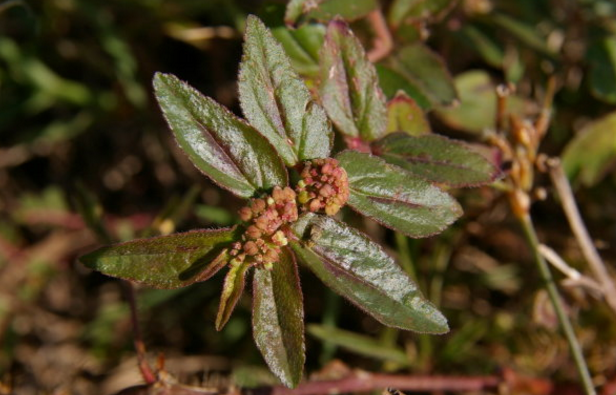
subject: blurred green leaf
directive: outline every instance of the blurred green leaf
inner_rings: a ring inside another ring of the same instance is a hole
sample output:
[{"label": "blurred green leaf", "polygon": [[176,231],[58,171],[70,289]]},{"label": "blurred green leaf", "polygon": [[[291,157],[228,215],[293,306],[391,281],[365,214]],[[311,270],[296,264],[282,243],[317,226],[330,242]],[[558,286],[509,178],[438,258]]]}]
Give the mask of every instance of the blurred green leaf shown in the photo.
[{"label": "blurred green leaf", "polygon": [[234,215],[228,210],[224,208],[215,206],[199,205],[194,205],[194,211],[195,215],[205,220],[220,226],[228,226],[233,224],[236,219]]},{"label": "blurred green leaf", "polygon": [[394,98],[387,103],[387,125],[386,132],[389,133],[400,131],[404,132],[412,136],[418,136],[431,133],[431,128],[423,110],[418,105],[416,101],[411,98],[402,91],[399,91]]},{"label": "blurred green leaf", "polygon": [[[451,105],[457,100],[457,94],[450,74],[446,67],[442,58],[422,43],[418,42],[404,47],[388,58],[386,62],[387,66],[408,81],[410,85],[416,87],[430,102],[433,106],[446,106]],[[412,92],[406,92],[412,97],[416,99]]]},{"label": "blurred green leaf", "polygon": [[227,254],[224,247],[236,239],[235,228],[224,228],[215,230],[197,230],[152,238],[135,240],[103,247],[79,258],[84,265],[107,275],[120,278],[156,288],[177,288],[186,286],[199,281],[205,281],[227,264]]},{"label": "blurred green leaf", "polygon": [[348,203],[352,208],[385,226],[403,233],[410,237],[426,237],[440,232],[452,223],[462,214],[462,210],[458,203],[449,195],[430,183],[396,166],[390,165],[378,157],[354,151],[345,151],[336,156],[342,167],[346,170],[349,180],[350,195]]},{"label": "blurred green leaf", "polygon": [[502,68],[505,62],[504,61],[505,56],[504,51],[488,34],[486,34],[475,26],[471,24],[465,24],[458,32],[465,42],[472,50],[477,52],[490,66]]},{"label": "blurred green leaf", "polygon": [[402,91],[416,102],[424,110],[429,110],[432,106],[429,99],[423,94],[418,86],[406,78],[401,74],[388,67],[377,63],[376,68],[381,87],[387,98],[392,99],[401,91]]},{"label": "blurred green leaf", "polygon": [[372,152],[389,163],[399,166],[417,176],[432,182],[441,183],[454,187],[478,186],[493,182],[501,174],[500,170],[480,154],[461,142],[437,135],[410,136],[399,131],[373,143]]},{"label": "blurred green leaf", "polygon": [[292,25],[306,21],[315,20],[322,22],[327,22],[337,16],[339,16],[346,20],[350,21],[361,18],[379,6],[378,0],[292,0],[288,3],[285,17],[285,21],[288,25]]},{"label": "blurred green leaf", "polygon": [[591,91],[595,97],[608,103],[616,104],[616,35],[604,38],[590,47],[587,57],[591,67],[589,75],[589,80]]},{"label": "blurred green leaf", "polygon": [[386,127],[386,111],[385,98],[379,86],[375,69],[372,63],[367,59],[362,45],[344,21],[337,19],[329,23],[324,45],[321,52],[321,79],[320,94],[323,105],[329,117],[340,132],[346,136],[359,137],[365,141],[371,141],[383,135]]},{"label": "blurred green leaf", "polygon": [[287,173],[280,159],[273,148],[265,138],[222,106],[172,75],[157,73],[154,79],[155,93],[167,121],[176,138],[177,142],[197,168],[219,185],[242,197],[252,197],[257,190],[266,190],[278,185],[282,186],[287,184]]},{"label": "blurred green leaf", "polygon": [[381,360],[394,362],[404,368],[409,365],[408,357],[404,351],[398,347],[388,346],[379,341],[368,336],[336,328],[320,325],[312,324],[307,327],[308,333],[322,341],[336,345],[358,354],[369,357]]},{"label": "blurred green leaf", "polygon": [[579,181],[586,186],[594,186],[603,178],[616,162],[616,112],[612,112],[602,118],[592,122],[587,125],[581,130],[577,134],[565,148],[562,158],[564,170],[570,179]]},{"label": "blurred green leaf", "polygon": [[301,261],[305,264],[328,286],[334,291],[352,302],[385,325],[418,332],[431,333],[444,333],[449,330],[446,318],[428,301],[424,298],[417,286],[382,248],[360,232],[330,217],[316,215],[308,213],[303,215],[293,226],[293,230],[301,241],[290,243],[293,250]]},{"label": "blurred green leaf", "polygon": [[318,24],[305,24],[296,29],[290,29],[284,26],[277,27],[272,29],[273,36],[280,42],[289,58],[293,67],[299,74],[312,78],[316,78],[319,73],[319,51],[323,44],[325,35],[325,26]]},{"label": "blurred green leaf", "polygon": [[301,379],[305,357],[303,303],[297,268],[293,255],[289,250],[283,248],[280,261],[274,264],[272,271],[261,268],[256,269],[253,281],[253,328],[255,341],[271,371],[275,373],[286,386],[291,387],[297,386]]},{"label": "blurred green leaf", "polygon": [[306,86],[293,69],[283,48],[274,38],[271,33],[257,17],[250,16],[247,21],[243,58],[240,66],[239,83],[239,93],[242,110],[249,121],[256,128],[270,141],[288,166],[293,166],[300,160],[328,157],[332,146],[332,132],[324,110],[313,100]]},{"label": "blurred green leaf", "polygon": [[239,299],[242,295],[245,285],[246,274],[251,265],[244,262],[236,265],[230,265],[224,281],[218,312],[215,325],[216,330],[220,331],[228,321]]},{"label": "blurred green leaf", "polygon": [[395,28],[402,24],[405,20],[412,19],[419,19],[440,20],[457,2],[457,0],[395,0],[389,9],[388,18],[390,24]]},{"label": "blurred green leaf", "polygon": [[[444,123],[453,128],[472,133],[482,133],[485,129],[495,128],[497,99],[496,94],[496,89],[488,73],[482,70],[472,70],[459,74],[455,79],[456,88],[460,95],[460,103],[456,108],[437,109],[436,114]],[[507,110],[510,112],[518,112],[523,108],[524,102],[519,98],[515,96],[508,97]]]},{"label": "blurred green leaf", "polygon": [[537,29],[507,15],[498,13],[493,13],[487,16],[486,20],[494,25],[498,28],[503,30],[515,37],[521,42],[530,48],[535,50],[547,56],[552,58],[556,56],[555,52],[547,45],[547,40],[539,35]]}]

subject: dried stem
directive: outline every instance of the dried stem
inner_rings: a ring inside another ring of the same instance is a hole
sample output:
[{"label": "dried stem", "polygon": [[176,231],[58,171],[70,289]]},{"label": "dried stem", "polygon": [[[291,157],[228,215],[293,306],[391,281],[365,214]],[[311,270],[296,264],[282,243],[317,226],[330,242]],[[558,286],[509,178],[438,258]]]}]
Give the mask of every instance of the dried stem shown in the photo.
[{"label": "dried stem", "polygon": [[604,263],[598,253],[594,245],[582,219],[574,197],[568,180],[564,173],[560,160],[556,158],[552,158],[547,161],[550,177],[560,197],[561,203],[574,235],[580,246],[583,254],[589,265],[594,277],[601,285],[605,299],[608,304],[615,313],[616,311],[616,288]]},{"label": "dried stem", "polygon": [[376,8],[367,15],[367,20],[372,27],[375,36],[372,49],[367,54],[368,60],[374,63],[387,56],[393,50],[393,40],[383,14],[380,8]]},{"label": "dried stem", "polygon": [[582,286],[587,288],[600,297],[603,294],[601,285],[594,280],[582,274],[578,271],[570,266],[551,248],[543,244],[539,244],[539,251],[546,260],[567,277],[567,285]]},{"label": "dried stem", "polygon": [[547,263],[539,251],[539,242],[530,215],[526,214],[518,217],[534,256],[534,258],[546,287],[549,296],[567,341],[578,370],[583,386],[587,395],[597,395],[585,360],[579,343],[577,339],[571,323],[565,312],[564,306],[549,267]]},{"label": "dried stem", "polygon": [[390,387],[405,391],[419,391],[423,392],[446,391],[458,392],[465,391],[496,390],[503,382],[503,378],[496,376],[462,377],[454,376],[419,376],[397,375],[374,374],[366,372],[358,372],[342,379],[306,382],[293,389],[281,386],[241,390],[242,395],[308,395],[363,392],[379,390]]}]

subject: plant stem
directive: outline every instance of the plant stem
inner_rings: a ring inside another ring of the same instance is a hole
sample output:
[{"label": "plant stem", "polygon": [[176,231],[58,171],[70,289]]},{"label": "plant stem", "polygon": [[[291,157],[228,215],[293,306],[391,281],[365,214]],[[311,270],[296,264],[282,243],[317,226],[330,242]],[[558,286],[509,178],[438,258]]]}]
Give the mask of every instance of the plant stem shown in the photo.
[{"label": "plant stem", "polygon": [[395,232],[395,238],[396,248],[398,252],[398,260],[401,266],[406,273],[415,281],[417,281],[417,276],[414,265],[412,257],[411,251],[408,244],[408,238],[403,234],[399,232]]},{"label": "plant stem", "polygon": [[547,291],[568,343],[582,381],[583,386],[587,395],[597,395],[593,383],[581,349],[569,318],[566,314],[562,301],[547,263],[539,251],[539,241],[531,218],[529,214],[525,214],[518,217],[527,240],[533,252],[534,258],[546,287]]},{"label": "plant stem", "polygon": [[556,158],[552,158],[547,161],[550,176],[560,198],[562,206],[574,235],[580,246],[583,254],[595,278],[601,285],[604,296],[606,301],[613,311],[616,312],[616,287],[594,245],[581,216],[568,180],[564,173],[560,160]]},{"label": "plant stem", "polygon": [[392,37],[380,7],[370,12],[367,16],[367,20],[371,25],[375,35],[373,42],[373,47],[367,54],[368,59],[372,62],[375,63],[388,55],[392,50],[394,46]]}]

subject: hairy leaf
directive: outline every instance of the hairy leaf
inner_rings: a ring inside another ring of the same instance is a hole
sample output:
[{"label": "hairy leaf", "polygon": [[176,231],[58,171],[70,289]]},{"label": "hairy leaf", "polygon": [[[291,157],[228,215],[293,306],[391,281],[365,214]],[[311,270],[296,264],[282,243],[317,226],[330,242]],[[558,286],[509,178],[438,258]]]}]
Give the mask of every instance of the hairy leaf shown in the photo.
[{"label": "hairy leaf", "polygon": [[293,230],[301,241],[291,243],[292,248],[301,261],[305,264],[329,287],[358,306],[383,324],[407,330],[428,333],[444,333],[448,331],[447,319],[428,301],[424,298],[417,286],[382,248],[360,232],[329,217],[310,214],[302,215],[294,225]]},{"label": "hairy leaf", "polygon": [[308,333],[324,342],[331,343],[361,355],[386,361],[394,362],[399,365],[404,366],[409,366],[409,358],[404,350],[398,347],[385,345],[380,341],[366,335],[327,326],[312,324],[307,327]]},{"label": "hairy leaf", "polygon": [[245,285],[245,277],[250,265],[244,262],[236,265],[231,265],[229,270],[225,278],[215,325],[216,330],[220,331],[228,321],[237,303],[243,292]]},{"label": "hairy leaf", "polygon": [[249,15],[245,36],[244,53],[241,64],[238,84],[241,106],[247,119],[272,143],[288,166],[293,166],[299,161],[308,159],[328,157],[332,147],[332,132],[324,110],[312,98],[304,83],[293,69],[283,48],[274,38],[271,33],[259,19]]},{"label": "hairy leaf", "polygon": [[452,223],[461,215],[462,211],[458,203],[449,195],[427,181],[418,177],[396,166],[389,165],[380,158],[367,154],[351,151],[344,151],[336,157],[348,174],[350,191],[349,206],[385,226],[403,233],[410,237],[426,237],[440,232]]},{"label": "hairy leaf", "polygon": [[164,115],[179,145],[196,167],[219,185],[242,197],[252,197],[259,189],[269,189],[277,185],[287,185],[287,174],[283,164],[273,148],[267,140],[250,126],[210,98],[204,96],[192,87],[169,74],[156,73],[154,80],[155,94]]},{"label": "hairy leaf", "polygon": [[280,42],[289,58],[294,69],[300,74],[312,78],[317,78],[319,73],[319,51],[323,44],[325,35],[325,26],[318,24],[307,24],[295,29],[290,29],[284,26],[280,26],[272,29],[272,33],[276,39]]},{"label": "hairy leaf", "polygon": [[398,51],[396,55],[389,58],[388,65],[396,72],[401,75],[420,90],[422,94],[428,98],[433,105],[438,106],[446,106],[454,104],[457,98],[457,94],[450,74],[440,56],[430,50],[425,44],[419,42],[414,44],[408,45]]},{"label": "hairy leaf", "polygon": [[365,141],[371,141],[383,135],[386,127],[386,109],[385,98],[379,86],[376,71],[372,63],[367,59],[362,45],[343,20],[337,19],[329,23],[324,45],[321,52],[321,79],[320,94],[325,109],[329,117],[340,132],[347,136],[358,137]]},{"label": "hairy leaf", "polygon": [[377,155],[389,163],[394,164],[416,175],[429,181],[446,184],[455,187],[478,186],[492,182],[501,174],[500,170],[480,154],[465,144],[442,136],[434,135],[427,135],[415,137],[400,132],[388,135],[384,138],[373,143],[372,148],[373,154]]},{"label": "hairy leaf", "polygon": [[135,240],[103,247],[81,257],[80,260],[84,265],[107,275],[120,278],[156,288],[177,288],[186,286],[195,282],[207,280],[227,263],[227,252],[225,246],[237,238],[234,227],[214,230],[197,230],[146,239]]},{"label": "hairy leaf", "polygon": [[612,112],[600,119],[590,123],[583,128],[567,146],[564,151],[563,158],[563,166],[565,171],[569,178],[579,180],[583,185],[590,186],[596,185],[608,172],[616,162],[616,112]]},{"label": "hairy leaf", "polygon": [[274,264],[272,270],[256,269],[253,281],[253,329],[255,341],[271,371],[288,387],[295,387],[301,379],[305,358],[303,310],[302,296],[297,268],[293,255],[290,251],[283,249],[280,261]]},{"label": "hairy leaf", "polygon": [[423,110],[419,107],[416,101],[411,98],[403,91],[399,91],[393,99],[388,102],[387,107],[387,125],[386,132],[390,133],[399,131],[407,133],[412,136],[418,136],[431,133],[430,125]]},{"label": "hairy leaf", "polygon": [[350,21],[360,18],[366,15],[371,11],[377,8],[379,5],[377,0],[291,0],[287,6],[285,17],[285,22],[289,25],[306,21],[314,20],[322,22],[326,22],[338,16]]}]

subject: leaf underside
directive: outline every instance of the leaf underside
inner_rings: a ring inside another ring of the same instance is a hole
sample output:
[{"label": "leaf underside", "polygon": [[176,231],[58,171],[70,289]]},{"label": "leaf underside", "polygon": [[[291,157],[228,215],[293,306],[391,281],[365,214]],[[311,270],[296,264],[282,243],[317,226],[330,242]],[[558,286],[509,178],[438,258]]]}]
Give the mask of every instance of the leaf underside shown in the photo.
[{"label": "leaf underside", "polygon": [[389,135],[382,139],[375,142],[372,146],[373,153],[391,164],[399,166],[417,176],[429,181],[448,185],[454,187],[466,187],[483,185],[492,182],[502,174],[499,169],[473,149],[460,142],[437,135],[410,136],[405,133],[398,132]]},{"label": "leaf underside", "polygon": [[204,96],[192,87],[169,74],[156,73],[154,80],[155,94],[164,115],[179,145],[196,167],[220,186],[241,197],[251,197],[259,190],[268,190],[274,186],[287,184],[287,174],[283,164],[271,144],[253,128],[210,98]]},{"label": "leaf underside", "polygon": [[248,16],[243,56],[240,68],[238,84],[241,107],[248,121],[268,139],[288,166],[293,166],[302,160],[328,157],[331,151],[333,135],[324,110],[312,98],[304,82],[293,69],[283,48],[259,19],[253,16]]},{"label": "leaf underside", "polygon": [[219,331],[226,325],[238,301],[242,295],[245,285],[245,278],[250,265],[245,263],[241,263],[230,267],[225,277],[218,312],[216,319],[215,328]]},{"label": "leaf underside", "polygon": [[408,172],[399,167],[387,164],[384,160],[372,155],[351,151],[344,151],[337,156],[342,167],[346,170],[349,179],[350,195],[348,203],[355,210],[371,218],[385,226],[403,233],[410,237],[426,237],[440,232],[452,223],[462,214],[462,210],[456,200],[431,183]]},{"label": "leaf underside", "polygon": [[305,358],[303,305],[302,296],[297,268],[293,255],[289,250],[283,249],[280,261],[274,264],[272,270],[256,269],[253,281],[253,332],[256,343],[271,371],[288,387],[295,387],[301,379]]},{"label": "leaf underside", "polygon": [[300,260],[305,264],[329,287],[358,306],[383,324],[402,329],[425,333],[444,333],[448,331],[447,319],[422,295],[417,286],[382,248],[360,232],[330,217],[305,214],[294,225],[293,230],[301,241],[291,243],[292,249]]},{"label": "leaf underside", "polygon": [[225,228],[214,230],[197,230],[152,238],[135,240],[103,247],[79,258],[85,266],[107,275],[124,279],[155,288],[180,288],[196,282],[206,280],[226,265],[228,256],[225,247],[237,238],[235,228]]},{"label": "leaf underside", "polygon": [[324,45],[321,51],[321,77],[320,96],[327,114],[339,131],[345,135],[352,137],[359,137],[365,141],[371,141],[382,136],[385,131],[387,119],[385,97],[380,88],[376,71],[373,64],[367,59],[362,45],[343,20],[337,19],[329,23]]}]

